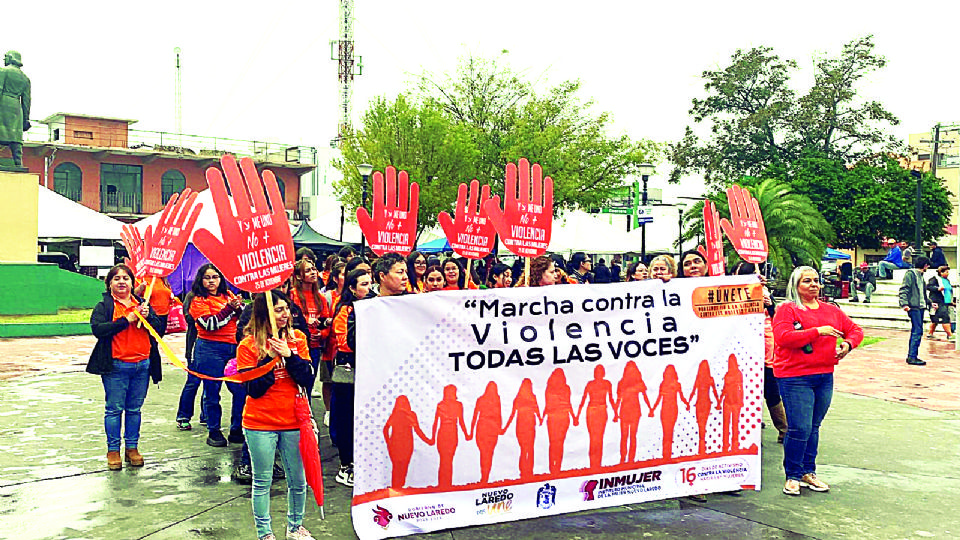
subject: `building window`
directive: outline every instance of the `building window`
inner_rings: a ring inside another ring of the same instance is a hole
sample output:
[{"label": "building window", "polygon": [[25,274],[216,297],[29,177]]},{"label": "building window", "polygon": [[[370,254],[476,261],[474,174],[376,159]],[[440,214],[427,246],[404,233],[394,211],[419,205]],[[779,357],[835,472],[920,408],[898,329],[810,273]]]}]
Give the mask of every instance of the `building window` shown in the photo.
[{"label": "building window", "polygon": [[137,214],[141,212],[142,192],[142,166],[137,166],[102,163],[100,173],[101,205],[101,211],[108,213],[124,213]]},{"label": "building window", "polygon": [[283,180],[278,177],[276,178],[278,187],[284,207],[285,207],[286,194],[285,191],[285,184]]},{"label": "building window", "polygon": [[58,164],[54,171],[54,188],[55,192],[76,202],[81,201],[82,195],[82,170],[76,165],[69,162]]},{"label": "building window", "polygon": [[185,188],[185,177],[180,171],[173,169],[165,172],[161,178],[161,187],[162,189],[161,204],[166,204],[173,195],[181,193]]},{"label": "building window", "polygon": [[93,132],[89,131],[76,131],[76,129],[73,133],[75,138],[87,139],[92,140],[93,138]]}]

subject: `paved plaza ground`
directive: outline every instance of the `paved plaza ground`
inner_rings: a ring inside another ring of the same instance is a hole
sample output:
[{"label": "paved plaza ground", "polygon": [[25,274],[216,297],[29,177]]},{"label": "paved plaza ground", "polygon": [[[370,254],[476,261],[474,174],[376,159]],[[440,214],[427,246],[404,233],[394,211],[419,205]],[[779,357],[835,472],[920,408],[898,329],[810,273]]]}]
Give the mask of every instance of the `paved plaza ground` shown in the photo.
[{"label": "paved plaza ground", "polygon": [[[763,430],[763,490],[732,495],[710,495],[705,503],[676,499],[502,524],[446,531],[409,538],[471,539],[746,538],[779,539],[824,538],[883,539],[960,537],[960,513],[956,509],[960,493],[960,364],[953,343],[924,340],[920,355],[930,363],[922,368],[904,364],[907,332],[866,329],[866,335],[887,338],[850,354],[837,368],[835,399],[821,431],[819,474],[833,486],[828,494],[805,492],[798,498],[782,495],[782,452],[773,429]],[[82,371],[95,342],[91,336],[0,340],[0,539],[255,539],[249,488],[229,481],[240,447],[214,448],[204,445],[205,431],[178,432],[173,416],[184,375],[168,364],[160,388],[152,385],[143,412],[141,448],[146,460],[145,468],[107,471],[102,428],[103,393],[99,378]],[[333,480],[338,461],[324,429],[320,438],[326,476],[326,520],[309,502],[304,525],[318,538],[355,539],[349,513],[349,492]],[[284,482],[274,484],[272,511],[275,530],[281,532],[286,507]],[[177,353],[183,351],[183,336],[167,338]]]}]

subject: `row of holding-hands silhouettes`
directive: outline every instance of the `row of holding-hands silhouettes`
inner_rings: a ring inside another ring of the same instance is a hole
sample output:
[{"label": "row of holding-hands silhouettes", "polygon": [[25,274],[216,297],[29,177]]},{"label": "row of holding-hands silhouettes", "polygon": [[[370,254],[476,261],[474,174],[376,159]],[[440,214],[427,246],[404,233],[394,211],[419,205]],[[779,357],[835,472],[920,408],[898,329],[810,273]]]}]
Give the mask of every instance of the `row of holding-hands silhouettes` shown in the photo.
[{"label": "row of holding-hands silhouettes", "polygon": [[614,412],[613,421],[621,423],[620,464],[634,462],[637,448],[637,429],[642,415],[639,398],[642,394],[651,418],[659,406],[663,435],[663,459],[671,459],[673,434],[679,412],[678,399],[684,403],[688,412],[693,401],[699,432],[698,455],[706,454],[706,427],[712,406],[710,391],[715,398],[716,410],[723,410],[723,432],[722,451],[738,450],[740,412],[743,406],[743,378],[735,356],[730,354],[722,392],[718,392],[707,361],[702,360],[689,397],[685,397],[674,365],[666,366],[656,402],[651,406],[641,374],[634,360],[626,364],[614,398],[612,385],[605,377],[604,366],[596,365],[593,379],[586,384],[578,410],[574,413],[571,401],[571,391],[562,368],[555,369],[548,379],[544,395],[545,403],[542,413],[530,378],[522,381],[506,424],[502,424],[501,401],[496,383],[491,381],[477,401],[468,430],[455,384],[446,386],[435,414],[430,437],[423,432],[406,396],[398,396],[383,431],[392,465],[392,487],[398,489],[404,486],[414,447],[414,433],[427,445],[436,445],[439,455],[438,487],[452,486],[453,460],[459,441],[459,427],[468,442],[475,438],[480,455],[480,484],[488,484],[495,449],[500,436],[505,434],[516,419],[516,436],[520,448],[519,469],[521,479],[533,477],[535,428],[547,422],[549,445],[549,470],[552,475],[561,472],[565,440],[570,424],[579,425],[585,404],[589,444],[590,470],[601,469],[604,433],[608,418],[608,400]]}]

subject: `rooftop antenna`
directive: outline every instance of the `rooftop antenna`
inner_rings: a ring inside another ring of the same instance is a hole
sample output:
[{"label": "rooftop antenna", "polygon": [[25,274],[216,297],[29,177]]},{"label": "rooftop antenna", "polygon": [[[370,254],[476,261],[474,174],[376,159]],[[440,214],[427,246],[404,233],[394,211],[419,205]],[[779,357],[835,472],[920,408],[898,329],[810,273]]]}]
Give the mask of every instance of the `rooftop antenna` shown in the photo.
[{"label": "rooftop antenna", "polygon": [[331,146],[336,147],[342,145],[344,140],[352,132],[351,109],[352,85],[354,77],[362,74],[362,57],[354,55],[353,25],[354,21],[354,5],[353,0],[339,0],[339,39],[331,41],[331,59],[338,61],[338,81],[340,97],[339,109],[340,117],[338,128],[337,137],[331,141]]}]

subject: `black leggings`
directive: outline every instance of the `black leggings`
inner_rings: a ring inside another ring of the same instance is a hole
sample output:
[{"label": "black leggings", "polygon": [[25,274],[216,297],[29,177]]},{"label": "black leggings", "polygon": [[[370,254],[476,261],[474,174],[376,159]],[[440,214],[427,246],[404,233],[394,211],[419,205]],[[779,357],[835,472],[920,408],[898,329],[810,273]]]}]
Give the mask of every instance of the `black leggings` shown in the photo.
[{"label": "black leggings", "polygon": [[772,408],[781,403],[781,398],[778,386],[777,379],[774,375],[772,368],[765,366],[764,369],[764,398],[768,408]]}]

